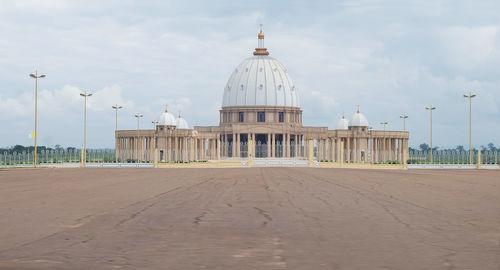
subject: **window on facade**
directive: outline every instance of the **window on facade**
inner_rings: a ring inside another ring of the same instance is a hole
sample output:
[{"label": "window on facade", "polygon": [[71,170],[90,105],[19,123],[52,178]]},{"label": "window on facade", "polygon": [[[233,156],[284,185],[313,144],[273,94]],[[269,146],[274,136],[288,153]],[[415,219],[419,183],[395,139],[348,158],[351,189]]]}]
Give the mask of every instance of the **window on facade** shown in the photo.
[{"label": "window on facade", "polygon": [[238,116],[239,114],[239,119],[238,117],[239,121],[240,122],[244,122],[244,112],[239,112]]},{"label": "window on facade", "polygon": [[284,112],[279,112],[279,122],[284,122]]},{"label": "window on facade", "polygon": [[257,118],[258,122],[265,122],[265,112],[258,112],[257,114]]}]

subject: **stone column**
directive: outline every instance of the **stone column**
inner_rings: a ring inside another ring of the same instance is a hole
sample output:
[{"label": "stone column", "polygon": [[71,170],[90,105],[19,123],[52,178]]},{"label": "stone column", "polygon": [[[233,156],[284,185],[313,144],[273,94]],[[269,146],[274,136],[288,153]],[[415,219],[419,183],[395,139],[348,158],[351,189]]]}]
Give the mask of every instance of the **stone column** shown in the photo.
[{"label": "stone column", "polygon": [[387,138],[387,160],[392,160],[392,140],[391,138]]},{"label": "stone column", "polygon": [[252,157],[255,158],[256,152],[256,143],[257,145],[256,137],[255,133],[252,133],[252,142],[253,140],[252,146],[253,150],[252,148],[252,155],[253,153]]},{"label": "stone column", "polygon": [[[221,142],[220,135],[218,135],[217,138],[217,160],[220,161],[221,159]],[[226,143],[227,141],[227,136],[225,136],[225,137]],[[227,142],[226,144],[227,146]]]},{"label": "stone column", "polygon": [[406,163],[409,158],[409,152],[408,139],[404,139],[404,162]]},{"label": "stone column", "polygon": [[271,156],[271,135],[269,132],[267,135],[267,157],[270,158]]},{"label": "stone column", "polygon": [[287,148],[286,146],[286,153],[287,153],[286,157],[289,158],[291,157],[290,152],[291,149],[290,144],[291,140],[290,139],[290,135],[288,132],[286,135],[286,142],[287,140],[286,144]]},{"label": "stone column", "polygon": [[325,158],[329,161],[333,161],[334,151],[333,140],[332,138],[328,138],[327,141],[327,146],[328,144],[327,151],[327,158]]},{"label": "stone column", "polygon": [[340,156],[341,148],[340,150],[342,138],[336,138],[335,141],[336,155],[335,160],[336,162],[340,162],[341,157]]},{"label": "stone column", "polygon": [[322,139],[323,143],[323,155],[322,159],[324,160],[328,160],[329,158],[329,146],[328,139]]},{"label": "stone column", "polygon": [[203,160],[201,151],[202,147],[202,143],[201,145],[202,140],[199,138],[197,139],[196,140],[196,160],[202,160],[202,158]]},{"label": "stone column", "polygon": [[346,162],[350,162],[351,160],[351,150],[350,141],[350,137],[347,137],[346,139],[347,143],[346,150],[346,156],[345,160]]},{"label": "stone column", "polygon": [[356,152],[357,146],[357,142],[355,137],[352,138],[351,149],[351,153],[352,157],[351,158],[351,162],[356,163],[357,161],[357,150]]},{"label": "stone column", "polygon": [[371,139],[372,149],[371,161],[374,162],[376,162],[377,151],[376,146],[376,138],[372,137]]},{"label": "stone column", "polygon": [[184,137],[178,137],[178,161],[184,161]]},{"label": "stone column", "polygon": [[383,153],[382,144],[382,138],[377,138],[377,162],[382,162],[382,151]]},{"label": "stone column", "polygon": [[174,161],[176,161],[176,162],[180,160],[179,150],[180,148],[179,137],[175,136],[174,139],[174,146],[175,152]]},{"label": "stone column", "polygon": [[272,157],[276,157],[276,150],[275,152],[276,148],[275,150],[276,146],[275,139],[275,135],[273,132],[272,136],[271,145],[271,152],[272,156],[271,154]]},{"label": "stone column", "polygon": [[203,138],[200,142],[201,158],[204,160],[206,160],[206,138]]},{"label": "stone column", "polygon": [[352,139],[352,161],[353,163],[357,163],[357,139],[358,138],[354,137]]},{"label": "stone column", "polygon": [[177,137],[177,161],[183,161],[183,137]]},{"label": "stone column", "polygon": [[376,138],[376,153],[377,151],[376,158],[376,162],[380,162],[381,153],[380,142],[380,138]]},{"label": "stone column", "polygon": [[240,158],[241,157],[240,148],[240,135],[241,137],[240,133],[236,133],[236,157]]},{"label": "stone column", "polygon": [[400,158],[401,160],[399,161],[403,163],[404,161],[404,139],[401,138],[400,141]]},{"label": "stone column", "polygon": [[294,155],[296,159],[299,155],[299,137],[301,136],[296,134],[294,138],[295,140],[294,139],[295,145],[295,151]]},{"label": "stone column", "polygon": [[358,162],[362,162],[361,152],[363,151],[361,151],[362,147],[362,143],[361,145],[362,140],[361,138],[357,138],[357,154]]},{"label": "stone column", "polygon": [[387,150],[386,161],[389,161],[391,158],[391,140],[390,138],[386,138],[387,143],[386,150]]},{"label": "stone column", "polygon": [[281,141],[282,149],[282,157],[286,157],[286,134],[283,133],[282,136],[282,143]]},{"label": "stone column", "polygon": [[189,146],[188,142],[189,138],[187,137],[185,137],[183,138],[184,142],[184,152],[185,160],[183,161],[187,162],[191,160],[190,155]]},{"label": "stone column", "polygon": [[189,137],[188,140],[188,153],[189,153],[188,157],[188,161],[193,161],[194,159],[194,153],[193,148],[194,144],[193,140],[194,141],[192,137]]},{"label": "stone column", "polygon": [[235,158],[237,154],[236,151],[236,133],[233,132],[232,135],[232,158]]},{"label": "stone column", "polygon": [[326,150],[327,146],[326,141],[325,139],[321,139],[321,159],[324,160],[327,158],[326,154],[327,152],[327,148]]},{"label": "stone column", "polygon": [[200,160],[202,159],[201,154],[202,154],[201,151],[201,139],[196,139],[196,160]]},{"label": "stone column", "polygon": [[[222,152],[222,138],[219,139],[219,136],[217,139],[211,139],[211,153],[210,155],[212,160],[216,159],[217,157],[217,141],[220,140],[221,143],[219,144],[221,148],[220,152],[221,151]],[[220,154],[222,155],[222,153]]]}]

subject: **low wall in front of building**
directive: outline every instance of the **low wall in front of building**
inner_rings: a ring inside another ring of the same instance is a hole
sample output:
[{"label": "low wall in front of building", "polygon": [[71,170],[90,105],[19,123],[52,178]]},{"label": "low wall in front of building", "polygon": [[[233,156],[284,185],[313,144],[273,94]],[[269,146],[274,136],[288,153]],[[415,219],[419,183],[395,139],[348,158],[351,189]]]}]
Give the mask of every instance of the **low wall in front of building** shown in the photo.
[{"label": "low wall in front of building", "polygon": [[164,163],[160,162],[157,164],[157,168],[226,168],[245,167],[246,163],[246,159],[245,161],[214,161],[200,162],[178,163]]},{"label": "low wall in front of building", "polygon": [[407,169],[405,164],[382,164],[360,163],[351,163],[329,162],[319,162],[319,167],[322,168],[346,168],[367,169]]}]

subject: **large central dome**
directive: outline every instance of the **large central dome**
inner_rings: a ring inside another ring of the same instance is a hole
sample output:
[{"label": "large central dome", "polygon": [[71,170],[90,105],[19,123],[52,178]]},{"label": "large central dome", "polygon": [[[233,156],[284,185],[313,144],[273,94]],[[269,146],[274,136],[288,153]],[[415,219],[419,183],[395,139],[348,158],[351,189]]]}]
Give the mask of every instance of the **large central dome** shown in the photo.
[{"label": "large central dome", "polygon": [[277,60],[269,56],[263,44],[264,36],[261,30],[258,36],[259,40],[259,46],[254,53],[254,56],[246,59],[235,69],[229,79],[224,91],[222,107],[241,106],[277,106],[300,107],[298,91],[285,67]]}]

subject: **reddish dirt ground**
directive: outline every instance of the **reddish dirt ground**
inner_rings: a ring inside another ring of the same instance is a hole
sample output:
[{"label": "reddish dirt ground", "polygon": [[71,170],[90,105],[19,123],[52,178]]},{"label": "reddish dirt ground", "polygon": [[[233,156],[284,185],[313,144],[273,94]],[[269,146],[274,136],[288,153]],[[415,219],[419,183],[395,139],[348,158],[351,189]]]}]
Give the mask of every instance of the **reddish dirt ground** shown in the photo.
[{"label": "reddish dirt ground", "polygon": [[249,169],[42,169],[0,170],[0,269],[483,269],[500,269],[500,172],[496,171],[319,169],[311,168],[253,168]]}]

